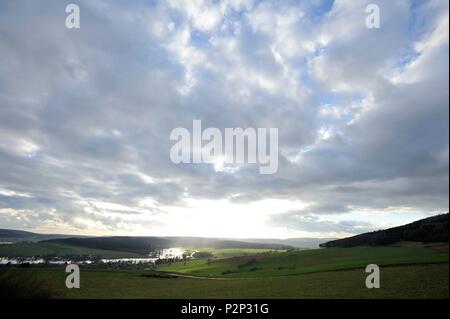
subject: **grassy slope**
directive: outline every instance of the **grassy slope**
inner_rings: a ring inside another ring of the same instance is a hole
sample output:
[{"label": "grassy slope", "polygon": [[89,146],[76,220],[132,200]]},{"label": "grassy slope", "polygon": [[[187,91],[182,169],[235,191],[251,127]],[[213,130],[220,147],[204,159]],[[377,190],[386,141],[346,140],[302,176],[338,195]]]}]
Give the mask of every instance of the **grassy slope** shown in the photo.
[{"label": "grassy slope", "polygon": [[209,277],[224,277],[228,278],[241,277],[261,277],[287,275],[363,267],[372,263],[380,265],[407,264],[448,262],[448,244],[420,245],[402,245],[395,246],[373,247],[333,248],[292,251],[281,253],[252,255],[222,259],[209,262],[205,260],[195,260],[185,263],[181,262],[159,266],[157,270],[180,273],[189,275]]},{"label": "grassy slope", "polygon": [[19,257],[54,255],[60,256],[77,255],[93,255],[107,257],[116,257],[137,256],[134,254],[125,252],[105,250],[87,248],[68,245],[55,243],[41,243],[24,242],[8,245],[0,245],[0,256]]},{"label": "grassy slope", "polygon": [[43,269],[11,269],[22,277],[25,272],[32,272],[39,278],[49,283],[55,292],[57,297],[72,298],[449,298],[448,283],[449,264],[428,264],[426,265],[416,265],[385,267],[381,267],[381,288],[368,290],[365,286],[366,273],[363,268],[351,270],[326,272],[300,275],[256,278],[218,280],[175,278],[166,279],[141,277],[144,271],[81,270],[81,289],[67,290],[64,285],[66,275],[63,268]]},{"label": "grassy slope", "polygon": [[223,248],[219,249],[206,247],[204,248],[187,248],[187,251],[191,251],[206,252],[213,254],[212,259],[219,259],[232,257],[267,253],[272,252],[274,253],[279,252],[283,252],[287,251],[285,250],[258,249],[252,248],[248,249],[238,248]]}]

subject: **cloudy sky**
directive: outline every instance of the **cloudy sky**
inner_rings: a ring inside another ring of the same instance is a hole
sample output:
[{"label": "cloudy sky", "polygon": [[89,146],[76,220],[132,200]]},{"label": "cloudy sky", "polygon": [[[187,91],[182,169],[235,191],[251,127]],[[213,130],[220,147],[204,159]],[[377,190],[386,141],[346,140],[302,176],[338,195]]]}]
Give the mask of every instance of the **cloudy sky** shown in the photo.
[{"label": "cloudy sky", "polygon": [[[449,210],[449,4],[447,0],[412,1],[368,1],[360,0],[278,1],[234,0],[213,1],[73,0],[81,9],[81,29],[65,28],[67,1],[47,0],[1,0],[0,10],[0,228],[13,228],[40,232],[100,235],[187,235],[221,237],[339,237],[401,224]],[[275,175],[260,175],[256,165],[242,165],[229,169],[219,163],[176,165],[170,161],[170,132],[177,127],[191,128],[193,119],[202,120],[203,127],[279,128],[279,168]],[[371,2],[380,6],[381,24],[379,29],[366,28],[366,6]]]}]

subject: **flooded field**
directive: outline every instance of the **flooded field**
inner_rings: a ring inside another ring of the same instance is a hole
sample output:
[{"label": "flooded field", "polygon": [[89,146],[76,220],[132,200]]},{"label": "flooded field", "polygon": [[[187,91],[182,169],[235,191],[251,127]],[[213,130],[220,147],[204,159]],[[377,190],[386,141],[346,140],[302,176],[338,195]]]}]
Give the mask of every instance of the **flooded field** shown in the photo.
[{"label": "flooded field", "polygon": [[95,263],[112,264],[143,264],[154,263],[159,260],[164,260],[183,259],[183,257],[192,258],[192,255],[185,256],[185,250],[181,248],[168,248],[150,252],[148,257],[124,258],[114,258],[92,259],[61,258],[20,257],[0,257],[0,265],[16,265],[27,264],[36,265],[43,264],[58,265],[74,263],[79,264],[91,264]]}]

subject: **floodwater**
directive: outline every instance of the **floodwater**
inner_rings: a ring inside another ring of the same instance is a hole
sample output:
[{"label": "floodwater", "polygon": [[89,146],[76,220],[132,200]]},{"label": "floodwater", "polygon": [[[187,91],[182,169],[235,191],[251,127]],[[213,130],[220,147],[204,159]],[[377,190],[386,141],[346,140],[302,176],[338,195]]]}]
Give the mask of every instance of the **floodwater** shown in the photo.
[{"label": "floodwater", "polygon": [[[150,258],[119,258],[101,259],[100,261],[103,263],[120,263],[139,264],[154,263],[158,260],[175,259],[182,259],[185,252],[185,250],[181,248],[169,248],[165,249],[162,249],[155,252],[152,252],[148,255],[155,256]],[[95,262],[94,260],[79,260],[73,261],[69,259],[54,259],[46,260],[42,258],[30,257],[0,257],[0,265],[5,265],[9,264],[13,265],[26,264],[46,264],[59,265],[75,263],[78,264],[91,264]]]},{"label": "floodwater", "polygon": [[104,263],[128,263],[135,264],[150,263],[154,263],[158,260],[177,259],[182,259],[184,254],[185,250],[181,248],[169,248],[160,250],[150,253],[149,255],[157,257],[147,258],[126,258],[104,259],[100,259]]}]

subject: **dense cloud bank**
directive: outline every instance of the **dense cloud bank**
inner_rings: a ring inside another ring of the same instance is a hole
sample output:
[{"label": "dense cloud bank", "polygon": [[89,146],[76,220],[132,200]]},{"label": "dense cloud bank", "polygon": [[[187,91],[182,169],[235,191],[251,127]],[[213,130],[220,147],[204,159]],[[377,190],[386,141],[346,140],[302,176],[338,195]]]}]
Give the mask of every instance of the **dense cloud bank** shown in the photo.
[{"label": "dense cloud bank", "polygon": [[[448,62],[448,1],[379,1],[381,12],[381,29],[368,29],[365,25],[367,1],[287,1],[279,2],[246,0],[204,1],[77,1],[81,10],[81,29],[65,29],[65,3],[60,1],[5,0],[0,3],[0,221],[1,227],[60,232],[107,234],[122,233],[192,235],[207,235],[222,226],[206,223],[196,230],[191,227],[209,219],[238,224],[257,220],[259,233],[244,233],[249,225],[228,235],[246,237],[270,234],[277,236],[300,235],[304,232],[323,236],[356,233],[406,221],[410,218],[448,210],[449,119]],[[191,127],[193,119],[200,119],[206,127],[279,127],[279,165],[277,174],[261,176],[256,165],[244,165],[228,170],[220,164],[176,165],[169,160],[171,130],[177,127]],[[253,204],[263,200],[281,203],[257,211]],[[190,219],[193,223],[185,228],[181,225]],[[232,214],[235,207],[245,214]]]}]

